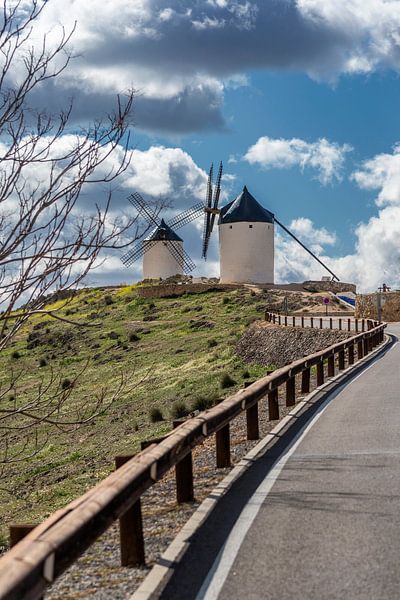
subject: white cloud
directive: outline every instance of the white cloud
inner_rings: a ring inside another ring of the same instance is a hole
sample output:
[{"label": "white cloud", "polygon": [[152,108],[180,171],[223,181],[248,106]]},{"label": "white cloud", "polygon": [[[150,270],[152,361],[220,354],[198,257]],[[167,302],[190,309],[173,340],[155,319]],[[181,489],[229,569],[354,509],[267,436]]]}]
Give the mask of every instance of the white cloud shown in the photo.
[{"label": "white cloud", "polygon": [[275,168],[285,169],[298,166],[302,169],[309,168],[317,171],[317,178],[322,184],[326,185],[334,179],[340,180],[346,154],[353,149],[348,144],[340,145],[322,138],[315,142],[309,143],[298,138],[286,139],[274,139],[267,136],[259,137],[257,142],[247,150],[244,159],[251,164],[257,164],[266,169]]},{"label": "white cloud", "polygon": [[400,143],[394,146],[392,154],[382,153],[363,163],[360,169],[354,172],[351,177],[356,182],[360,188],[369,190],[380,189],[376,202],[378,206],[383,206],[389,204],[396,205],[400,205]]},{"label": "white cloud", "polygon": [[[276,254],[275,261],[275,281],[281,283],[296,282],[301,282],[308,279],[320,279],[323,275],[330,275],[323,267],[294,240],[276,226],[275,241],[276,242],[275,249]],[[333,246],[336,242],[336,236],[334,232],[330,232],[325,228],[319,228],[308,218],[301,217],[292,221],[288,228],[330,268],[335,272],[333,265],[333,260],[327,256],[325,251],[324,246]]]},{"label": "white cloud", "polygon": [[[157,131],[190,131],[225,127],[222,113],[223,93],[227,81],[246,83],[246,78],[239,79],[248,71],[266,69],[300,71],[320,80],[333,81],[344,73],[368,73],[382,69],[400,70],[400,5],[394,0],[281,0],[197,0],[188,6],[184,0],[171,0],[166,4],[164,0],[114,0],[108,3],[95,0],[75,0],[71,3],[49,0],[34,32],[37,40],[50,31],[49,43],[60,35],[60,23],[69,31],[77,23],[71,46],[76,56],[66,71],[55,81],[50,81],[36,100],[54,110],[70,96],[76,96],[76,119],[88,119],[88,112],[106,112],[114,95],[132,87],[141,93],[136,105],[136,123],[140,127]],[[15,76],[18,77],[18,60],[14,60]],[[72,10],[65,10],[69,3]]]}]

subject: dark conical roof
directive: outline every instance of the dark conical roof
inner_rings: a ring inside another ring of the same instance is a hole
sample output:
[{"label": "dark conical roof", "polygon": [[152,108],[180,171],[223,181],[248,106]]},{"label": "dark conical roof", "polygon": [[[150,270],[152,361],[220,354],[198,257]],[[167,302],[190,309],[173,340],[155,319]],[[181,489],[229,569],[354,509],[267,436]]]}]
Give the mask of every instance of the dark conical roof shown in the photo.
[{"label": "dark conical roof", "polygon": [[146,241],[177,241],[184,242],[165,222],[162,218],[160,225],[153,230],[146,238]]},{"label": "dark conical roof", "polygon": [[239,222],[259,222],[274,223],[274,215],[260,204],[257,201],[249,192],[246,186],[244,186],[243,190],[235,200],[224,207],[221,210],[219,222],[221,224]]}]

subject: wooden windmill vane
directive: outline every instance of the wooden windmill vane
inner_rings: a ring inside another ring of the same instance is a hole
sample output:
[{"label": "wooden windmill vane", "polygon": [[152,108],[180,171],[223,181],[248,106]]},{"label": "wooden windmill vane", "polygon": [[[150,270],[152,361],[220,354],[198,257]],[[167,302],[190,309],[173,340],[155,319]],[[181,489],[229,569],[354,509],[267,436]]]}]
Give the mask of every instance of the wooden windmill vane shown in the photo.
[{"label": "wooden windmill vane", "polygon": [[140,215],[155,227],[150,235],[141,240],[128,252],[121,259],[127,268],[143,257],[143,278],[148,279],[164,279],[178,274],[189,273],[194,270],[195,264],[189,255],[185,252],[182,239],[176,234],[175,230],[184,227],[204,214],[204,231],[203,256],[206,255],[209,240],[218,210],[218,205],[220,196],[222,172],[223,167],[221,162],[215,187],[212,180],[213,172],[213,165],[211,165],[208,181],[206,198],[205,203],[201,202],[178,214],[168,221],[159,218],[152,210],[150,206],[139,193],[135,192],[128,199]]}]

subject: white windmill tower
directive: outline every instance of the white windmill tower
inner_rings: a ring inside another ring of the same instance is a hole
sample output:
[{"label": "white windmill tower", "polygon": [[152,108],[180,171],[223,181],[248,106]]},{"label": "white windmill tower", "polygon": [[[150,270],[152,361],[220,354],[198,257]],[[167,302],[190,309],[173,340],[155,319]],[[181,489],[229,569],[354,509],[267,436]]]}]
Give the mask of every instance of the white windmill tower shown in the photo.
[{"label": "white windmill tower", "polygon": [[[268,210],[263,207],[252,195],[245,186],[237,198],[220,209],[212,212],[219,214],[220,283],[243,283],[266,284],[274,283],[274,225],[277,224],[330,273],[333,278],[339,281],[339,279],[332,271]],[[215,219],[215,214],[207,216],[203,242],[203,251],[202,255],[206,260],[209,242]]]},{"label": "white windmill tower", "polygon": [[220,269],[220,283],[234,282],[239,283],[274,283],[274,215],[258,203],[245,186],[239,196],[232,202],[221,209],[219,223]]},{"label": "white windmill tower", "polygon": [[150,235],[143,240],[143,279],[155,279],[159,278],[164,279],[183,274],[184,270],[184,258],[183,241],[162,219],[159,225],[152,231]]}]

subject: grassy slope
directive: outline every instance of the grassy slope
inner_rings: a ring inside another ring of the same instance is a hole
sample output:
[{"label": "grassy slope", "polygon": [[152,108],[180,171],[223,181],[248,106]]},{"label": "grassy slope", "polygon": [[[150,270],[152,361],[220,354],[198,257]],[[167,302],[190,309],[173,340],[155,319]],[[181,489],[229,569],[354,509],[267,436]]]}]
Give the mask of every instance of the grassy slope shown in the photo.
[{"label": "grassy slope", "polygon": [[[172,407],[179,398],[190,408],[201,397],[219,398],[231,394],[235,387],[222,390],[220,384],[222,374],[227,371],[237,382],[236,388],[243,386],[243,376],[257,377],[265,373],[265,367],[244,365],[234,352],[234,344],[251,321],[263,315],[256,310],[261,299],[242,289],[228,293],[211,292],[172,299],[141,300],[132,286],[114,290],[84,290],[65,306],[65,301],[53,304],[47,308],[60,308],[59,314],[94,327],[77,328],[46,317],[36,317],[19,334],[13,345],[0,356],[1,386],[6,386],[12,369],[22,372],[15,395],[18,405],[32,398],[41,380],[47,381],[52,370],[62,379],[72,379],[88,364],[65,409],[66,415],[81,405],[90,404],[97,393],[106,385],[111,391],[118,386],[121,374],[125,374],[128,385],[107,412],[91,423],[66,433],[47,426],[40,426],[40,439],[45,441],[43,450],[28,460],[9,466],[3,475],[0,493],[1,515],[0,545],[4,545],[8,522],[40,521],[106,476],[112,469],[114,455],[137,452],[141,440],[164,433],[170,429]],[[158,423],[150,423],[149,412],[152,407],[160,408],[166,420]],[[193,320],[215,323],[213,328],[191,328]],[[14,392],[8,392],[1,402],[2,407],[12,406]],[[138,340],[131,339],[132,332],[137,332]],[[40,366],[44,358],[46,365]]]}]

